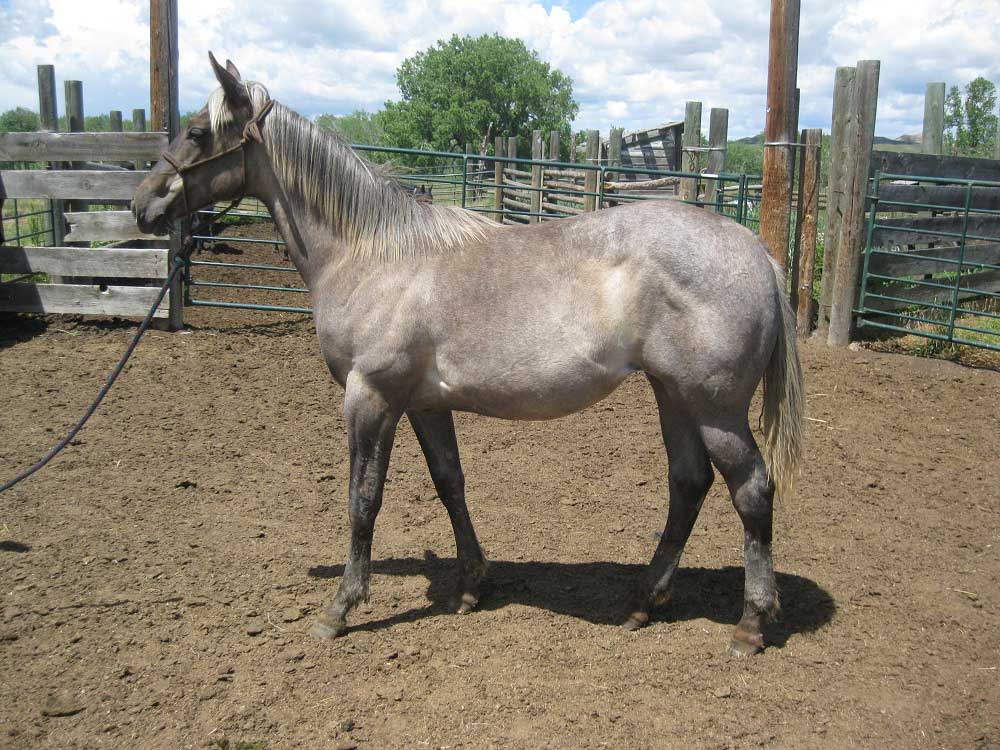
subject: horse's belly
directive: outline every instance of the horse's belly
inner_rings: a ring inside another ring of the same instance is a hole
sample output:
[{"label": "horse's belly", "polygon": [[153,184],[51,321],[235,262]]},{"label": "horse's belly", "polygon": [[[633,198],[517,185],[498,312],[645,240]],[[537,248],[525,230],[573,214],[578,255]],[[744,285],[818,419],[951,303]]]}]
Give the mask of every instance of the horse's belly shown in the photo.
[{"label": "horse's belly", "polygon": [[485,368],[476,366],[443,368],[427,374],[413,401],[416,408],[444,408],[515,420],[540,420],[558,418],[581,410],[601,400],[613,391],[635,368],[622,358],[621,361],[598,361],[580,359],[554,367],[520,366]]}]

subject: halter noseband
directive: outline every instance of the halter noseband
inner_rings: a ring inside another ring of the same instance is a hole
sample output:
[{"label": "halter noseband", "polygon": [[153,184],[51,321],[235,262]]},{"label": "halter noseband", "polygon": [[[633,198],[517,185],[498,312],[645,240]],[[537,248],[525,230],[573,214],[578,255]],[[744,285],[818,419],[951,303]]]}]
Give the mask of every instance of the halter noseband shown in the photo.
[{"label": "halter noseband", "polygon": [[243,199],[246,187],[246,155],[245,146],[252,141],[263,145],[263,136],[259,125],[274,104],[274,100],[268,100],[262,107],[245,125],[241,139],[238,144],[215,155],[185,165],[180,163],[175,157],[165,150],[161,153],[161,158],[174,169],[181,182],[184,205],[184,215],[190,214],[185,175],[196,168],[224,157],[237,151],[241,151],[241,186],[240,195],[236,203]]}]

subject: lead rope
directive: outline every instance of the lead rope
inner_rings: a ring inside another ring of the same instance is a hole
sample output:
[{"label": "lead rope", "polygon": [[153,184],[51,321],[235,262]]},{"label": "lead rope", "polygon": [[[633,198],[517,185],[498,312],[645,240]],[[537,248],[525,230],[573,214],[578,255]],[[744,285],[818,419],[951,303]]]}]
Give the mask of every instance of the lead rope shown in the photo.
[{"label": "lead rope", "polygon": [[174,258],[174,266],[163,284],[155,301],[146,315],[125,352],[84,414],[64,438],[45,454],[40,460],[0,486],[0,494],[7,491],[45,466],[68,445],[84,426],[103,400],[129,360],[141,338],[148,328],[158,308],[162,302],[174,278],[184,266],[184,258],[179,255]]}]

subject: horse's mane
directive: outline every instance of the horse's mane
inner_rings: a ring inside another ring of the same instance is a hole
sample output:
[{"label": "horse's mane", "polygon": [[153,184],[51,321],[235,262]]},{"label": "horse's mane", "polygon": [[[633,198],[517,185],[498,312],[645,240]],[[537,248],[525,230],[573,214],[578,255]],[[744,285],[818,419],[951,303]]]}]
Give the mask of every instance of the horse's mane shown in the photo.
[{"label": "horse's mane", "polygon": [[[411,193],[385,171],[370,164],[356,154],[349,144],[334,132],[326,130],[276,101],[263,121],[264,143],[271,157],[275,172],[284,189],[302,198],[320,219],[330,223],[350,246],[355,256],[372,259],[389,260],[423,256],[458,247],[467,242],[482,239],[488,228],[500,226],[484,215],[459,208],[417,202]],[[208,99],[209,118],[214,132],[221,132],[233,124],[233,117],[220,87]],[[270,99],[266,88],[258,82],[245,82],[255,113]]]}]

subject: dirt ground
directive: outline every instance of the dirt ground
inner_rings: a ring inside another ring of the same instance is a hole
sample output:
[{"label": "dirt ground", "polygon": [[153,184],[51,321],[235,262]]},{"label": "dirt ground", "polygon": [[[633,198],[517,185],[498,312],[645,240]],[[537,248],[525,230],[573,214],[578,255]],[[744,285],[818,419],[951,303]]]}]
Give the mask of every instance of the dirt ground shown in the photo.
[{"label": "dirt ground", "polygon": [[[307,319],[295,315],[192,308],[185,333],[150,332],[121,380],[75,444],[48,468],[0,498],[0,748],[10,748],[304,748],[1000,748],[1000,463],[1000,372],[886,353],[803,347],[809,416],[807,459],[797,494],[776,509],[775,554],[784,611],[762,656],[740,661],[724,653],[742,601],[741,527],[720,481],[716,481],[688,547],[672,600],[649,627],[633,634],[619,628],[629,590],[653,551],[666,511],[666,464],[650,390],[637,376],[596,407],[558,422],[514,423],[457,415],[470,507],[492,568],[480,610],[463,618],[449,613],[454,555],[451,531],[408,425],[400,427],[376,535],[372,600],[354,613],[350,634],[329,644],[307,636],[312,620],[334,593],[347,547],[347,458],[339,389],[325,371]],[[0,475],[5,478],[38,458],[82,412],[133,333],[133,323],[7,317],[0,324]],[[275,262],[274,249],[243,246],[215,258]],[[272,273],[264,282],[298,282]]]}]

